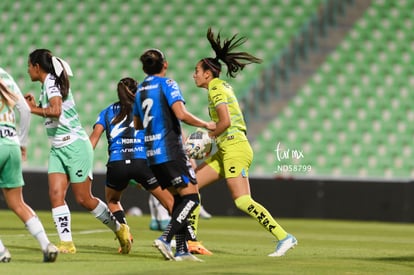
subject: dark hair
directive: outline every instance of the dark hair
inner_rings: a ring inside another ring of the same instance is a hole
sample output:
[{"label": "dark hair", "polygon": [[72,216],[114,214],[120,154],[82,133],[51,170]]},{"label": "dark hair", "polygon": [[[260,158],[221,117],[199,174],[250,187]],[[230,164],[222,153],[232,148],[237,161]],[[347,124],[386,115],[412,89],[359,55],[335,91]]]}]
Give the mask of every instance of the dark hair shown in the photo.
[{"label": "dark hair", "polygon": [[156,49],[150,49],[146,51],[140,56],[140,61],[142,62],[143,66],[143,70],[146,74],[151,75],[157,74],[161,72],[165,61],[165,57],[163,53],[160,50]]},{"label": "dark hair", "polygon": [[118,82],[117,89],[120,107],[120,111],[115,117],[111,123],[116,124],[122,121],[126,116],[128,122],[131,118],[132,108],[135,98],[135,92],[136,94],[138,84],[137,81],[129,77],[125,77]]},{"label": "dark hair", "polygon": [[208,57],[200,60],[203,70],[209,70],[212,72],[214,77],[218,77],[221,71],[221,64],[219,60],[223,61],[227,67],[227,76],[234,78],[236,76],[237,72],[242,70],[247,65],[253,63],[261,63],[262,60],[246,52],[231,52],[231,51],[244,43],[248,39],[244,37],[237,38],[237,34],[233,35],[230,39],[225,39],[222,46],[221,43],[220,31],[215,39],[215,37],[210,27],[207,32],[207,38],[210,43],[212,48],[216,54],[215,58]]},{"label": "dark hair", "polygon": [[64,69],[60,76],[57,76],[54,69],[52,61],[52,57],[53,55],[51,51],[47,49],[37,49],[29,54],[29,60],[32,65],[38,64],[45,72],[53,75],[56,79],[56,85],[60,90],[63,101],[67,98],[69,91],[70,85],[68,76],[66,71]]}]

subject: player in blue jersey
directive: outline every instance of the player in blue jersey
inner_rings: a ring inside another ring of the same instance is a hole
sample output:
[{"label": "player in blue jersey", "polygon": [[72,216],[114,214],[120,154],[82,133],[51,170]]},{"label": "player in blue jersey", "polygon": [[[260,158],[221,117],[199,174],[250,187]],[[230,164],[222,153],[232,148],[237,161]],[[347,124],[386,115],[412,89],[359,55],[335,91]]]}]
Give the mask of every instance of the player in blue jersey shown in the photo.
[{"label": "player in blue jersey", "polygon": [[69,208],[65,200],[66,193],[70,185],[77,202],[86,209],[105,225],[113,231],[117,237],[122,248],[122,253],[126,254],[130,252],[131,244],[128,225],[118,223],[110,212],[107,205],[91,193],[93,161],[93,149],[85,130],[82,126],[76,109],[74,99],[70,87],[69,76],[73,74],[68,64],[63,60],[55,56],[48,49],[37,49],[30,53],[28,61],[28,73],[32,81],[37,81],[41,83],[41,91],[39,100],[38,106],[32,93],[25,96],[32,113],[44,118],[44,125],[51,144],[48,165],[49,196],[51,203],[53,217],[60,240],[59,251],[63,253],[76,253],[76,248],[72,240],[71,227],[71,217]]},{"label": "player in blue jersey", "polygon": [[[132,78],[127,77],[120,80],[117,85],[117,89],[118,101],[112,104],[100,112],[90,137],[94,149],[105,131],[108,144],[108,153],[109,157],[107,165],[106,185],[105,189],[106,199],[109,208],[113,214],[120,223],[127,223],[124,210],[120,201],[123,192],[129,183],[141,183],[137,186],[142,186],[151,193],[149,200],[149,205],[152,218],[150,225],[150,230],[159,230],[164,231],[169,223],[173,202],[173,198],[170,192],[161,188],[147,164],[144,143],[144,132],[141,130],[135,130],[133,126],[132,117],[132,108],[138,83]],[[211,255],[211,253],[199,242],[189,241],[188,245],[191,252],[192,247],[197,253]]]},{"label": "player in blue jersey", "polygon": [[[23,191],[24,181],[22,173],[22,159],[26,159],[26,149],[29,129],[30,127],[30,109],[25,100],[19,88],[12,77],[0,67],[0,167],[0,188],[8,207],[15,213],[24,224],[28,231],[38,242],[43,252],[43,262],[54,262],[58,254],[58,248],[49,241],[44,228],[40,220],[31,207],[27,205],[23,197]],[[0,262],[9,262],[11,259],[11,254],[0,239]],[[15,123],[18,116],[20,123]],[[19,111],[16,117],[15,110]],[[7,221],[3,221],[5,225]]]},{"label": "player in blue jersey", "polygon": [[[199,194],[194,171],[183,147],[181,121],[192,126],[215,130],[215,122],[206,122],[187,111],[184,99],[177,83],[166,76],[168,64],[163,53],[157,49],[149,49],[140,56],[144,71],[147,75],[138,87],[138,91],[135,98],[134,111],[134,123],[136,129],[144,129],[144,139],[147,160],[150,167],[163,189],[168,189],[174,196],[174,205],[170,224],[160,237],[153,242],[166,260],[187,261],[200,261],[189,252],[186,241],[186,232],[192,230],[188,222],[188,218],[199,203]],[[172,252],[170,243],[174,236],[176,240],[176,249],[175,256]]]},{"label": "player in blue jersey", "polygon": [[100,112],[90,137],[94,149],[104,131],[108,144],[108,153],[109,157],[107,165],[105,195],[109,209],[120,223],[127,223],[124,211],[120,201],[123,192],[131,181],[138,183],[146,190],[156,197],[162,205],[171,214],[173,203],[173,198],[170,192],[161,188],[151,170],[147,164],[144,143],[144,131],[134,129],[132,110],[138,83],[133,78],[127,77],[120,80],[117,85],[118,101],[112,104]]}]

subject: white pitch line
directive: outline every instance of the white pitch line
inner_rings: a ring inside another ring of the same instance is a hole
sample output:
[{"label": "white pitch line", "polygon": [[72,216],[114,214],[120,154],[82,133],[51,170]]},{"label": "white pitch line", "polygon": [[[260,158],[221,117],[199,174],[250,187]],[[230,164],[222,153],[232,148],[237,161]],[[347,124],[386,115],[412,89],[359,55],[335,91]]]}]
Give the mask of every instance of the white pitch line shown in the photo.
[{"label": "white pitch line", "polygon": [[[110,232],[110,230],[108,229],[96,229],[94,230],[90,230],[76,231],[72,231],[72,234],[75,235],[85,235],[99,233]],[[2,237],[25,237],[32,236],[29,234],[12,234],[10,235],[2,234]],[[58,236],[58,234],[56,233],[47,233],[48,236]]]}]

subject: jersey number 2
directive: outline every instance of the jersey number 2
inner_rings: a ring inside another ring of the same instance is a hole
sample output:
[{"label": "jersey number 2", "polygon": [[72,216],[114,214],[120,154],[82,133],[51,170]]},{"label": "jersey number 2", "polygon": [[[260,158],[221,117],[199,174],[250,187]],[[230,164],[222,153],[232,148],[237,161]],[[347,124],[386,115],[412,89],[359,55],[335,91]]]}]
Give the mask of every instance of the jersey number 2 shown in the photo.
[{"label": "jersey number 2", "polygon": [[153,118],[153,116],[150,116],[149,113],[153,105],[153,100],[149,98],[146,98],[142,103],[142,108],[144,111],[143,127],[146,129],[149,123]]}]

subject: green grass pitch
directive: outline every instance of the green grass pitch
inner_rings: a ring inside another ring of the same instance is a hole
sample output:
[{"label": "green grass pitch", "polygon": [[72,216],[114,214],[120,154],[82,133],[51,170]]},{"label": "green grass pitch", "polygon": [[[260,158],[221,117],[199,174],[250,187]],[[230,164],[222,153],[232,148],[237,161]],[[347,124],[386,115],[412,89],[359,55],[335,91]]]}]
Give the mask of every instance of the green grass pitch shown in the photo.
[{"label": "green grass pitch", "polygon": [[[78,250],[74,255],[61,254],[55,263],[43,263],[39,246],[26,230],[21,222],[11,211],[4,210],[0,212],[0,236],[12,255],[12,261],[8,263],[0,263],[1,274],[129,274],[414,274],[414,224],[374,222],[341,221],[306,219],[282,219],[278,220],[288,231],[296,236],[299,242],[298,246],[280,258],[271,258],[266,255],[274,251],[275,243],[273,237],[250,217],[221,217],[215,216],[209,220],[200,220],[199,238],[214,254],[210,256],[198,256],[205,262],[173,262],[165,261],[156,249],[152,247],[152,241],[161,234],[148,229],[150,216],[134,217],[127,217],[134,239],[133,249],[129,255],[121,255],[117,253],[118,243],[114,238],[114,234],[87,212],[72,213],[72,228],[74,240]],[[52,242],[57,242],[58,238],[49,211],[38,212]]]}]

